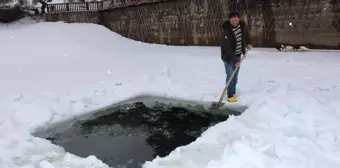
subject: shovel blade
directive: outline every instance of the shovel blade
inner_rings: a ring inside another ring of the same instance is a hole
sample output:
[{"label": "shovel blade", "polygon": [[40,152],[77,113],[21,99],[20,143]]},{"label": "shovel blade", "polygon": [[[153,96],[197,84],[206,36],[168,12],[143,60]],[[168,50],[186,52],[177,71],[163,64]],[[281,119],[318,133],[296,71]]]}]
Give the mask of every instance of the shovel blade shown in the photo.
[{"label": "shovel blade", "polygon": [[216,110],[223,106],[225,104],[221,102],[212,102],[212,104],[209,109],[212,110]]}]

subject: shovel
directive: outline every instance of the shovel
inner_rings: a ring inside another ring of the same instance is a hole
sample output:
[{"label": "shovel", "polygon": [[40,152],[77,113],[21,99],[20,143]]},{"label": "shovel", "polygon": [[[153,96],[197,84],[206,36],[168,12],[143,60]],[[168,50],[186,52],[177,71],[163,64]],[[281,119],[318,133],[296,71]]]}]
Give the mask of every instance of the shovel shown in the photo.
[{"label": "shovel", "polygon": [[[239,66],[235,68],[229,80],[228,80],[226,85],[222,93],[218,102],[212,102],[212,104],[209,109],[212,110],[216,110],[223,106],[225,103],[222,102],[224,96],[230,83],[232,80],[236,72],[239,68],[241,66]],[[245,53],[244,55],[240,61],[240,65],[241,63],[245,58]]]}]

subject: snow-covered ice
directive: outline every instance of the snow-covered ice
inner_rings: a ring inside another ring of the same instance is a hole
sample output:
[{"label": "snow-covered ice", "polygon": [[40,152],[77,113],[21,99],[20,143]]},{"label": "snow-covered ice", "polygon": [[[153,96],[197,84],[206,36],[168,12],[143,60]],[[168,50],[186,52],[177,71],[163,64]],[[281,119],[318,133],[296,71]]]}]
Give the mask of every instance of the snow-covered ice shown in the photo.
[{"label": "snow-covered ice", "polygon": [[[218,100],[225,83],[225,74],[218,47],[174,47],[152,44],[146,44],[126,39],[101,26],[92,24],[68,24],[58,22],[54,23],[35,23],[0,26],[0,42],[1,50],[0,73],[1,78],[0,101],[0,168],[50,168],[67,167],[78,168],[93,167],[100,168],[109,167],[94,156],[81,158],[66,152],[63,148],[55,145],[46,140],[30,135],[36,128],[92,111],[122,100],[144,93],[167,97],[209,102]],[[227,167],[240,168],[318,168],[324,166],[330,168],[340,167],[340,77],[340,52],[315,51],[300,53],[281,53],[271,49],[256,48],[248,53],[248,58],[243,62],[240,73],[238,91],[240,102],[232,106],[243,105],[250,107],[240,116],[235,116],[208,129],[200,138],[188,145],[178,148],[164,158],[157,158],[145,164],[144,168],[194,168],[198,167],[217,168]]]}]

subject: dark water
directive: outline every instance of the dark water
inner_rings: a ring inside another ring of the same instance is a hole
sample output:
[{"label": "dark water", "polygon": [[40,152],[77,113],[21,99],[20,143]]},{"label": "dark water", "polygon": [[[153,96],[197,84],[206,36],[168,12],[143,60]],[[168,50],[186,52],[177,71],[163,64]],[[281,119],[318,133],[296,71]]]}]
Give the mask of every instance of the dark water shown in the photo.
[{"label": "dark water", "polygon": [[157,156],[166,156],[177,147],[189,144],[197,138],[204,131],[209,127],[228,118],[227,116],[201,112],[196,112],[189,111],[183,108],[175,107],[169,107],[165,105],[159,104],[151,108],[146,107],[143,103],[136,103],[127,108],[118,110],[114,112],[109,110],[106,112],[113,112],[107,115],[99,117],[95,119],[76,124],[71,129],[48,138],[54,143],[64,147],[66,151],[82,157],[86,157],[90,155],[94,155],[105,163],[112,167],[140,168],[145,161],[150,161]]}]

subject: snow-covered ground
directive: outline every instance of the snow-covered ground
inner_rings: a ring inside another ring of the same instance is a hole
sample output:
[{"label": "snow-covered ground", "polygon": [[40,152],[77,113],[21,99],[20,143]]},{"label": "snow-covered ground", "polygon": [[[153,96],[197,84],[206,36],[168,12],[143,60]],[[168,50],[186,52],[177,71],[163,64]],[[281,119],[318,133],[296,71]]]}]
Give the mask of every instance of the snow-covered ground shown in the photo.
[{"label": "snow-covered ground", "polygon": [[[174,97],[192,100],[209,102],[218,100],[225,83],[225,74],[218,47],[173,47],[151,44],[145,44],[126,39],[101,26],[90,24],[67,24],[60,22],[56,23],[31,23],[8,25],[0,25],[0,44],[1,50],[0,73],[1,78],[0,99],[0,168],[7,168],[57,168],[62,167],[83,168],[92,167],[99,168],[108,167],[95,157],[81,158],[66,152],[61,147],[54,145],[48,141],[31,135],[36,128],[73,117],[111,104],[118,101],[144,93],[167,97]],[[178,148],[165,158],[157,158],[145,164],[144,168],[194,168],[198,167],[219,168],[231,167],[236,168],[316,168],[324,167],[331,168],[340,167],[340,79],[340,52],[313,51],[304,53],[279,53],[274,50],[256,48],[248,53],[248,57],[242,65],[239,78],[238,95],[240,102],[231,106],[245,105],[250,107],[241,116],[233,117],[209,129],[194,142],[186,146]]]}]

